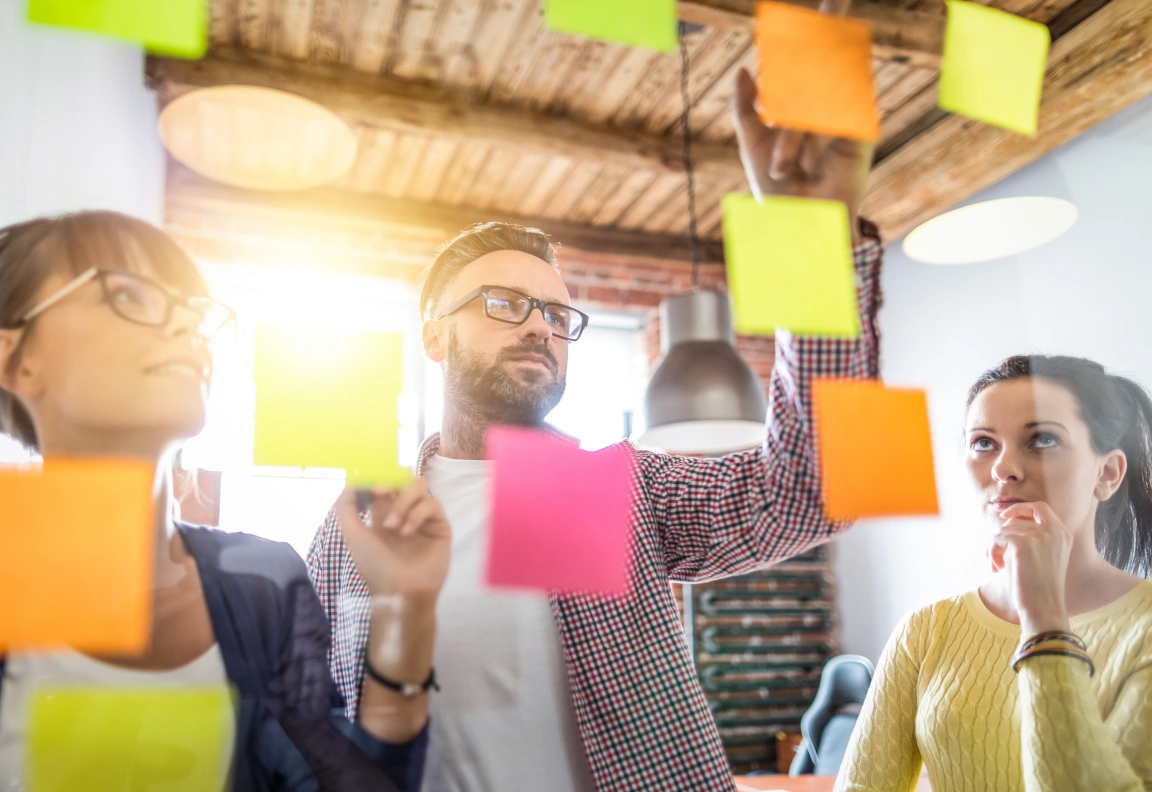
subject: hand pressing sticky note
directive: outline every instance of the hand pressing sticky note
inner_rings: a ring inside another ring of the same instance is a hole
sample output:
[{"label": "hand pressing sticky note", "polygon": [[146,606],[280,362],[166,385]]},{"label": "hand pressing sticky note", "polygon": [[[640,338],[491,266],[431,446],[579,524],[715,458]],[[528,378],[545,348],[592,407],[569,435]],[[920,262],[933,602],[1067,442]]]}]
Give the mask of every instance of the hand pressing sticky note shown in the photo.
[{"label": "hand pressing sticky note", "polygon": [[752,196],[729,194],[722,199],[724,240],[729,287],[733,297],[736,330],[743,334],[772,335],[778,326],[798,334],[849,337],[859,337],[860,329],[847,209],[841,202],[787,197],[769,197],[758,203]]},{"label": "hand pressing sticky note", "polygon": [[29,792],[120,792],[124,790],[162,789],[168,792],[201,792],[226,789],[234,730],[234,717],[231,693],[224,687],[162,689],[70,688],[41,689],[33,699],[28,716],[25,764]]},{"label": "hand pressing sticky note", "polygon": [[403,486],[412,478],[409,470],[399,465],[399,400],[403,383],[403,338],[400,333],[369,331],[315,332],[265,325],[257,326],[255,364],[256,404],[253,464],[275,466],[344,468],[350,486]]},{"label": "hand pressing sticky note", "polygon": [[490,430],[486,439],[486,457],[493,462],[490,531],[486,580],[491,586],[574,592],[590,592],[616,597],[627,592],[631,533],[631,498],[633,451],[624,443],[593,453],[582,451],[576,444],[537,430],[502,427]]},{"label": "hand pressing sticky note", "polygon": [[670,53],[678,46],[678,24],[675,0],[545,0],[545,23],[552,30]]},{"label": "hand pressing sticky note", "polygon": [[201,58],[207,50],[208,0],[28,0],[28,19],[32,22],[84,30],[138,43],[154,53],[192,59]]},{"label": "hand pressing sticky note", "polygon": [[42,468],[0,469],[0,603],[0,655],[12,649],[43,649],[66,646],[85,652],[130,655],[145,650],[150,634],[152,573],[155,554],[155,518],[151,497],[155,470],[147,463],[116,460],[49,459]]},{"label": "hand pressing sticky note", "polygon": [[999,10],[963,0],[949,0],[939,87],[939,106],[943,109],[1027,135],[1036,135],[1043,83],[1051,38],[1047,26]]},{"label": "hand pressing sticky note", "polygon": [[925,391],[887,388],[877,381],[817,380],[811,384],[826,513],[830,519],[839,520],[879,516],[939,514]]},{"label": "hand pressing sticky note", "polygon": [[839,137],[873,141],[880,137],[880,121],[873,77],[871,29],[869,23],[775,2],[761,2],[757,7],[756,38],[759,63],[758,84],[762,118],[767,125]]}]

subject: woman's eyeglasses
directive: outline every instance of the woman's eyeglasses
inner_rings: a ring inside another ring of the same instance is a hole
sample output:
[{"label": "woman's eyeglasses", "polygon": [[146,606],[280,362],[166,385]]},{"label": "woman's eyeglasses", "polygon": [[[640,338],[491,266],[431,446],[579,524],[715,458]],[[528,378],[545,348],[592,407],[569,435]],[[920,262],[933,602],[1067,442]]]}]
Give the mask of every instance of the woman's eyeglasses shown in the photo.
[{"label": "woman's eyeglasses", "polygon": [[102,270],[91,268],[24,314],[20,319],[19,326],[23,326],[89,282],[96,281],[101,287],[104,302],[123,320],[146,326],[164,327],[171,321],[175,308],[180,305],[195,313],[200,319],[198,334],[203,339],[219,343],[234,340],[236,331],[236,317],[233,309],[209,297],[177,295],[162,285],[144,276],[122,271]]},{"label": "woman's eyeglasses", "polygon": [[437,319],[441,319],[459,310],[477,298],[481,298],[485,316],[491,319],[516,325],[526,322],[532,311],[538,308],[556,336],[569,341],[577,341],[590,318],[582,312],[564,304],[539,300],[517,290],[505,287],[485,285],[473,290],[448,307]]}]

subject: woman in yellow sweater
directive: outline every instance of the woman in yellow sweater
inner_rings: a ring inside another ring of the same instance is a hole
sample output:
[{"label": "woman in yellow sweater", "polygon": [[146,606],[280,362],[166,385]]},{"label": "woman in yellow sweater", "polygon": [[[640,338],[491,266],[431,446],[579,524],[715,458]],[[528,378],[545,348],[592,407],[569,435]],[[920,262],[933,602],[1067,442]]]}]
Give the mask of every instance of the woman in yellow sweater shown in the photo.
[{"label": "woman in yellow sweater", "polygon": [[994,578],[978,590],[925,607],[907,616],[889,639],[835,788],[845,792],[914,790],[924,762],[935,792],[994,790],[1044,792],[1107,792],[1152,790],[1152,581],[1142,579],[1152,567],[1152,403],[1141,387],[1085,359],[1021,355],[985,373],[971,389],[968,400],[966,465],[994,530],[988,549]]}]

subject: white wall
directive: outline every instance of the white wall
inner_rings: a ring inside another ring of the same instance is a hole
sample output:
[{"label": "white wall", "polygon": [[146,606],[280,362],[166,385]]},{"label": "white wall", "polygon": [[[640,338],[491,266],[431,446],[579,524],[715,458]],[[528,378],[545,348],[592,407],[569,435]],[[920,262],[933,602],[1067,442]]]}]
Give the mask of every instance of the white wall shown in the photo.
[{"label": "white wall", "polygon": [[940,518],[864,520],[835,543],[842,649],[876,659],[893,627],[905,613],[929,602],[975,588],[990,575],[984,555],[987,532],[962,471],[960,455],[966,389],[981,372],[1011,354],[1033,352],[1087,356],[1152,388],[1152,96],[1103,123],[1030,166],[964,203],[1017,195],[1050,195],[1070,200],[1081,210],[1078,222],[1067,234],[1042,248],[1000,261],[959,267],[929,266],[905,258],[896,242],[888,247],[884,278],[882,376],[891,384],[927,388],[941,510]]},{"label": "white wall", "polygon": [[156,130],[156,98],[143,86],[143,53],[141,48],[84,33],[34,25],[25,21],[26,0],[0,0],[0,226],[45,214],[92,208],[116,209],[159,224],[163,215],[164,154]]}]

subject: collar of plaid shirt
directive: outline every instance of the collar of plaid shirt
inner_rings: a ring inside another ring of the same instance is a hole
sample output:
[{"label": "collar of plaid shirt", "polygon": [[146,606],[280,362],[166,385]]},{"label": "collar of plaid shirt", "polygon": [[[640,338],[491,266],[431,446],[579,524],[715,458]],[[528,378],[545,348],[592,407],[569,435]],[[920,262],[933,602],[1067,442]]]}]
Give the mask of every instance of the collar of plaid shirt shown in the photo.
[{"label": "collar of plaid shirt", "polygon": [[[713,460],[638,452],[633,478],[631,592],[623,599],[551,594],[549,600],[560,635],[579,730],[596,785],[601,792],[697,792],[701,790],[735,790],[719,734],[698,681],[669,581],[698,582],[750,572],[805,551],[847,526],[824,518],[814,437],[811,430],[809,384],[818,377],[861,379],[877,377],[880,243],[873,226],[862,224],[865,235],[854,251],[861,332],[859,339],[795,338],[781,330],[776,336],[776,360],[769,386],[768,436],[763,447]],[[344,544],[336,518],[331,513],[309,550],[309,570],[333,626],[332,671],[353,717],[360,686],[368,634],[367,591]],[[421,449],[419,470],[439,446],[435,435]]]}]

